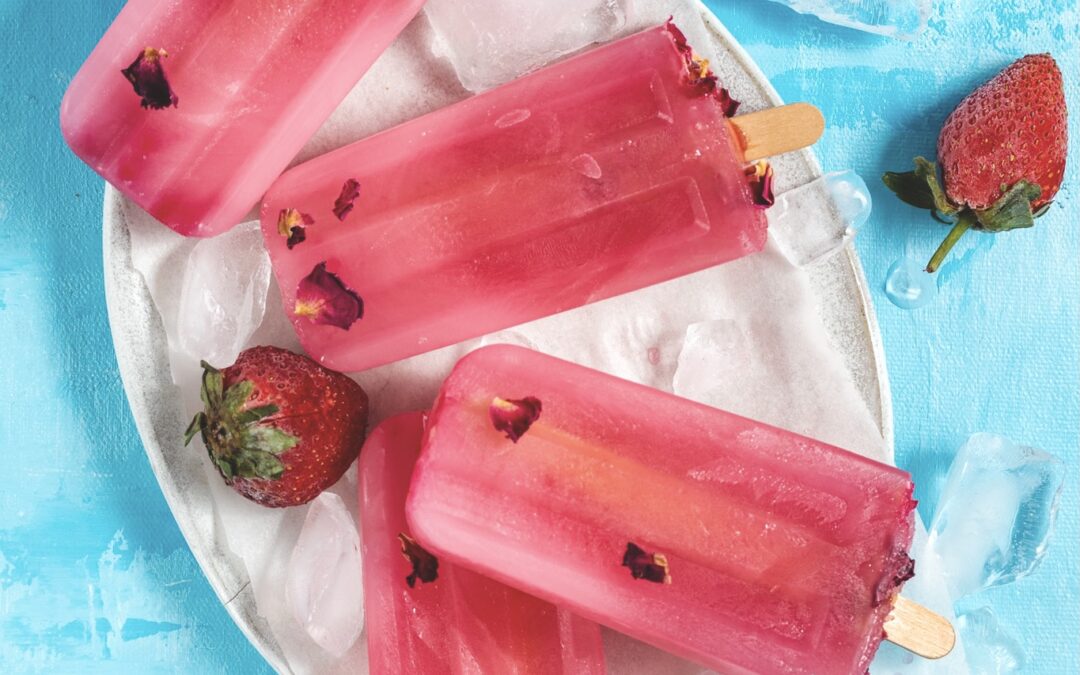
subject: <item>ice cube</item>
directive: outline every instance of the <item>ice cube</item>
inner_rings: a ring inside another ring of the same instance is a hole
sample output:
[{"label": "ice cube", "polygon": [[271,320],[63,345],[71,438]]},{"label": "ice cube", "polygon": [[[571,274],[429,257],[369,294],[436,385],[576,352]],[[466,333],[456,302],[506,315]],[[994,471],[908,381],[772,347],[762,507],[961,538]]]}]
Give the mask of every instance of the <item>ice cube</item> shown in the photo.
[{"label": "ice cube", "polygon": [[781,252],[796,266],[806,266],[839,250],[849,242],[868,219],[872,208],[871,196],[863,179],[852,170],[828,174],[802,186],[778,195],[774,204],[768,211],[769,231]]},{"label": "ice cube", "polygon": [[[842,368],[835,351],[821,341],[810,338],[789,313],[699,322],[688,326],[673,378],[673,391],[677,395],[815,438],[872,457],[880,457],[884,454],[882,438],[853,382],[849,379],[824,382],[814,374],[824,368]],[[836,410],[853,411],[841,419],[832,412]]]},{"label": "ice cube", "polygon": [[954,599],[997,585],[1009,583],[1032,572],[1045,554],[1056,513],[1065,472],[1064,464],[1055,457],[1037,449],[1018,445],[1003,437],[986,433],[979,433],[970,437],[953,460],[930,529],[930,545],[940,558]]},{"label": "ice cube", "polygon": [[189,255],[183,277],[176,328],[178,347],[195,360],[202,359],[220,367],[231,365],[263,319],[271,271],[269,258],[264,248],[259,223],[255,221],[243,224],[219,236],[199,241]]},{"label": "ice cube", "polygon": [[625,25],[631,0],[503,0],[496,2],[473,0],[429,0],[424,9],[436,33],[435,52],[449,59],[463,85],[473,91],[481,91],[496,86],[590,44],[610,39]]},{"label": "ice cube", "polygon": [[931,0],[774,0],[804,14],[813,14],[824,21],[872,33],[903,39],[912,39],[926,28],[931,8]]},{"label": "ice cube", "polygon": [[966,643],[968,665],[972,675],[1007,675],[1021,670],[1025,661],[1025,654],[1019,642],[1000,625],[989,606],[962,613],[958,618],[956,625],[961,637]]},{"label": "ice cube", "polygon": [[289,561],[286,582],[287,601],[295,619],[318,645],[335,656],[343,655],[359,636],[364,623],[360,543],[356,524],[340,496],[326,491],[311,503],[302,529]]}]

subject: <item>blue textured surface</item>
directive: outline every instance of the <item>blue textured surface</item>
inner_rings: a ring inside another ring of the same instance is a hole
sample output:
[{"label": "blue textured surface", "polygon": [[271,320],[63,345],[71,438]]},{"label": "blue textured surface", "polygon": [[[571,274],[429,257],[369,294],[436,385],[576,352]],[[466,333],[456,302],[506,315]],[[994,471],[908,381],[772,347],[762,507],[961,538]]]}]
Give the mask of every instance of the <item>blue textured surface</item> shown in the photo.
[{"label": "blue textured surface", "polygon": [[[147,464],[120,387],[107,324],[100,261],[101,182],[64,149],[57,126],[57,108],[65,86],[121,5],[120,0],[42,2],[5,0],[0,3],[0,104],[2,167],[0,174],[0,437],[4,460],[0,474],[0,671],[103,672],[255,673],[269,671],[218,603],[183,542]],[[1057,454],[1071,464],[1057,534],[1047,559],[1034,576],[983,596],[1027,648],[1029,673],[1079,672],[1077,472],[1080,419],[1080,265],[1080,226],[1076,201],[1077,123],[1072,123],[1072,163],[1059,204],[1032,231],[993,237],[971,235],[942,271],[941,297],[928,308],[906,313],[886,302],[881,285],[891,263],[903,253],[927,258],[945,231],[927,218],[892,199],[874,179],[885,169],[905,170],[916,153],[932,155],[939,123],[964,93],[1024,52],[1051,51],[1063,62],[1072,109],[1080,114],[1077,91],[1080,15],[1074,1],[939,0],[929,32],[910,45],[833,27],[761,0],[710,0],[710,4],[788,100],[809,100],[821,105],[830,123],[818,150],[826,169],[856,168],[874,189],[875,214],[858,239],[884,336],[893,389],[899,463],[915,473],[925,515],[930,513],[940,478],[954,451],[973,430],[992,430]]]}]

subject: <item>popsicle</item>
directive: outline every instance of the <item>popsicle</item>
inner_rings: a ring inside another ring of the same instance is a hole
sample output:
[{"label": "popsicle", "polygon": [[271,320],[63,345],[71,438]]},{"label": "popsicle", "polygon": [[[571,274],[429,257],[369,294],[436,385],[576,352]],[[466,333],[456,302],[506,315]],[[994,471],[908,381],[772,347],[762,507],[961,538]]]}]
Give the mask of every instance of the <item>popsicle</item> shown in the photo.
[{"label": "popsicle", "polygon": [[423,0],[129,0],[70,84],[61,106],[61,129],[71,149],[97,173],[163,223],[184,235],[213,236],[239,222],[371,65],[423,5]]},{"label": "popsicle", "polygon": [[[697,271],[760,250],[766,238],[766,221],[755,199],[755,182],[747,178],[743,161],[807,145],[820,135],[823,123],[817,110],[805,103],[728,119],[736,105],[670,22],[595,49],[292,168],[269,191],[262,208],[263,231],[285,307],[306,351],[332,369],[362,370]],[[781,130],[762,143],[762,131]]]},{"label": "popsicle", "polygon": [[406,525],[404,507],[411,474],[420,449],[424,422],[423,413],[402,414],[384,422],[371,433],[362,451],[360,461],[360,495],[364,585],[370,671],[372,675],[433,673],[523,675],[603,675],[605,669],[599,626],[534,597],[427,554]]},{"label": "popsicle", "polygon": [[880,642],[900,586],[914,571],[907,553],[913,534],[913,485],[907,473],[823,443],[519,347],[499,344],[474,351],[459,362],[443,386],[428,423],[423,452],[415,470],[406,509],[411,532],[441,560],[469,568],[661,648],[725,673],[863,673]]}]

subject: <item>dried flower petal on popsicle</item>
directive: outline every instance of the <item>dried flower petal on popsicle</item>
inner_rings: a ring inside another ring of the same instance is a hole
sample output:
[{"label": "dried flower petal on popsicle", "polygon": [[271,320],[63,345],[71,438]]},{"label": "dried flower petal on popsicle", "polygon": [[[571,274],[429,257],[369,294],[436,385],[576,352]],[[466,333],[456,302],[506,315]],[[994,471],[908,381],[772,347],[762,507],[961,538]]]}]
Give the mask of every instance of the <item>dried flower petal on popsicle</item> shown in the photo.
[{"label": "dried flower petal on popsicle", "polygon": [[406,582],[410,588],[414,588],[417,580],[426,583],[431,583],[437,580],[439,564],[437,558],[428,552],[413,539],[403,532],[398,534],[402,554],[410,563],[412,571],[406,578]]},{"label": "dried flower petal on popsicle", "polygon": [[771,164],[763,159],[747,167],[746,172],[751,188],[755,205],[764,208],[771,207],[775,202],[773,187],[774,174]]},{"label": "dried flower petal on popsicle", "polygon": [[333,213],[340,221],[344,221],[346,217],[353,209],[355,205],[355,201],[358,197],[360,193],[360,183],[355,179],[350,178],[344,182],[339,195],[335,201],[333,209]]},{"label": "dried flower petal on popsicle", "polygon": [[364,307],[363,300],[357,293],[346,286],[337,275],[327,271],[326,261],[317,264],[308,276],[301,280],[297,287],[293,314],[298,317],[302,317],[315,324],[328,325],[348,330],[354,322],[363,317]]},{"label": "dried flower petal on popsicle", "polygon": [[531,396],[520,399],[508,399],[497,397],[492,400],[489,409],[489,416],[494,427],[498,431],[505,433],[507,438],[516,444],[530,427],[539,418],[542,408],[541,400]]},{"label": "dried flower petal on popsicle", "polygon": [[291,250],[297,245],[306,240],[306,226],[314,225],[314,219],[309,215],[301,212],[295,209],[283,209],[279,212],[277,228],[279,234],[286,238],[286,242],[287,248]]},{"label": "dried flower petal on popsicle", "polygon": [[634,579],[642,579],[656,583],[671,584],[671,579],[667,557],[660,553],[647,553],[641,548],[632,542],[628,542],[622,561],[622,565],[629,568]]},{"label": "dried flower petal on popsicle", "polygon": [[720,86],[716,75],[709,70],[709,61],[695,53],[683,33],[670,18],[664,26],[672,36],[675,45],[684,60],[688,80],[692,86],[697,88],[705,93],[713,95],[720,104],[724,114],[728,117],[734,117],[741,103],[731,96],[728,90]]},{"label": "dried flower petal on popsicle", "polygon": [[178,98],[171,88],[164,70],[163,61],[168,55],[167,50],[150,47],[146,47],[129,66],[121,71],[125,78],[131,83],[136,94],[141,97],[141,107],[152,109],[161,109],[178,106]]}]

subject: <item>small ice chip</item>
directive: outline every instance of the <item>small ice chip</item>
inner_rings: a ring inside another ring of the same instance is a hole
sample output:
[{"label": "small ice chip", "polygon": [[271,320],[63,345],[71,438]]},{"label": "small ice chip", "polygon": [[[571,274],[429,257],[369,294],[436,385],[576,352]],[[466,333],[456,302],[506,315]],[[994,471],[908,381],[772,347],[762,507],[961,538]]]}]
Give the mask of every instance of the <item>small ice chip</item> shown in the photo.
[{"label": "small ice chip", "polygon": [[967,660],[971,675],[1008,675],[1019,671],[1023,668],[1025,660],[1024,650],[1018,641],[1000,626],[989,606],[959,614],[956,624],[958,630],[967,648]]},{"label": "small ice chip", "polygon": [[1064,464],[1058,458],[1036,449],[1018,445],[1001,436],[979,432],[970,437],[954,458],[930,528],[930,546],[940,558],[954,599],[994,586],[1009,583],[1032,573],[1045,554],[1057,510],[1065,472]]},{"label": "small ice chip", "polygon": [[201,359],[212,363],[226,365],[233,363],[263,319],[271,272],[270,259],[264,247],[259,222],[243,224],[215,237],[199,241],[189,255],[183,277],[176,328],[176,345],[196,362]]},{"label": "small ice chip", "polygon": [[342,656],[360,635],[364,621],[360,542],[355,522],[339,496],[326,491],[311,503],[303,527],[288,564],[286,587],[287,602],[295,619],[318,645],[335,656]]}]

